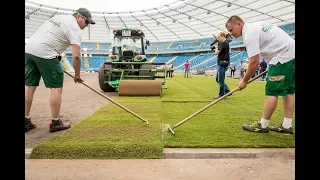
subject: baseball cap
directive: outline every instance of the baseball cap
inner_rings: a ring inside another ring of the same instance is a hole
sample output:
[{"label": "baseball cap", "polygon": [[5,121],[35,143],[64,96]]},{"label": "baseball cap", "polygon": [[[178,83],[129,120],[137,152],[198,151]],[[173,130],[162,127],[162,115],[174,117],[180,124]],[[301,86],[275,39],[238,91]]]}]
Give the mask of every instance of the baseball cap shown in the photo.
[{"label": "baseball cap", "polygon": [[76,10],[76,12],[85,17],[87,21],[91,24],[95,24],[95,23],[92,19],[92,18],[91,14],[89,10],[85,8],[80,8]]}]

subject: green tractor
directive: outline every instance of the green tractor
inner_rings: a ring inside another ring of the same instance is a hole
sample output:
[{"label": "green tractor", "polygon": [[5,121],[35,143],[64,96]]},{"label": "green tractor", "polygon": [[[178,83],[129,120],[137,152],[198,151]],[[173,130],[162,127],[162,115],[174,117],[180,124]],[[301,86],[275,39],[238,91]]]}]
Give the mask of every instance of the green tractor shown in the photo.
[{"label": "green tractor", "polygon": [[[147,61],[145,50],[150,45],[148,40],[144,40],[145,37],[143,32],[139,29],[121,28],[123,29],[114,29],[113,31],[114,37],[110,47],[109,53],[108,60],[101,65],[99,69],[99,84],[101,89],[105,92],[110,92],[122,90],[120,86],[120,82],[130,80],[132,80],[128,82],[133,85],[127,86],[126,84],[126,88],[131,87],[134,89],[137,89],[137,87],[141,87],[141,90],[148,89],[148,81],[144,80],[157,80],[161,79],[161,87],[164,86],[167,88],[166,83],[165,70],[156,68],[156,65],[163,65],[166,63],[152,63]],[[159,72],[164,75],[158,76]],[[144,95],[148,95],[147,91]],[[145,81],[138,81],[143,80]]]}]

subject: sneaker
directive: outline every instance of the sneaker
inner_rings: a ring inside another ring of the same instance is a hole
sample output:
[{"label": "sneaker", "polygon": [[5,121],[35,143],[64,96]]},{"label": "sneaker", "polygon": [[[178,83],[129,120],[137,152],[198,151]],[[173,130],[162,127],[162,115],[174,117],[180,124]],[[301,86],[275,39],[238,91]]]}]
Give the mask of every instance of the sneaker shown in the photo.
[{"label": "sneaker", "polygon": [[30,121],[32,120],[25,117],[25,132],[27,132],[32,129],[36,128],[35,124],[34,124]]},{"label": "sneaker", "polygon": [[[214,97],[214,99],[218,99],[222,97],[223,96],[217,95],[219,96]],[[233,95],[232,94],[232,93],[228,95],[229,96]],[[223,95],[224,96],[226,93]]]},{"label": "sneaker", "polygon": [[250,125],[244,124],[242,127],[244,130],[252,132],[263,133],[269,133],[269,128],[267,127],[268,128],[263,128],[262,129],[261,124],[260,122],[256,122]]},{"label": "sneaker", "polygon": [[[231,91],[227,91],[227,92],[224,93],[226,94],[230,92]],[[227,96],[230,96],[234,93],[232,93]]]},{"label": "sneaker", "polygon": [[62,122],[62,120],[60,119],[58,120],[51,120],[50,129],[49,127],[49,132],[54,132],[67,129],[71,127],[70,123],[66,123]]},{"label": "sneaker", "polygon": [[286,134],[294,134],[293,129],[292,127],[291,127],[287,129],[282,126],[283,125],[279,125],[277,126],[271,126],[268,128],[272,131],[273,131]]}]

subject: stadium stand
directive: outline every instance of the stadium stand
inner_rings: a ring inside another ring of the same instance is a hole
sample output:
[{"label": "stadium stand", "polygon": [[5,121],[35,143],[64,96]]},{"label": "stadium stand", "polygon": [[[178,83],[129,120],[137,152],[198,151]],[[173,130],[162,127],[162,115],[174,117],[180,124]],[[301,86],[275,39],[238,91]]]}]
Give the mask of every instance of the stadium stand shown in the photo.
[{"label": "stadium stand", "polygon": [[[163,42],[156,42],[154,43],[150,42],[150,45],[146,51],[148,61],[159,62],[171,62],[175,68],[175,70],[183,70],[183,63],[187,60],[189,60],[191,64],[191,68],[196,71],[203,70],[214,70],[216,67],[216,62],[217,58],[215,54],[214,55],[210,48],[210,44],[216,39],[212,38],[208,38],[204,39],[192,40],[185,41]],[[83,42],[81,46],[83,54],[91,54],[92,56],[87,58],[87,63],[85,62],[86,58],[82,56],[82,60],[81,71],[98,71],[99,66],[104,62],[108,60],[108,51],[111,43],[105,43]],[[238,38],[234,38],[230,44],[231,52],[231,60],[237,67],[242,59],[243,60],[248,58],[247,52],[245,51],[232,50],[241,47],[245,47],[241,37]],[[295,38],[295,23],[279,26],[292,37]],[[69,47],[66,52],[68,61],[72,64],[71,50]]]}]

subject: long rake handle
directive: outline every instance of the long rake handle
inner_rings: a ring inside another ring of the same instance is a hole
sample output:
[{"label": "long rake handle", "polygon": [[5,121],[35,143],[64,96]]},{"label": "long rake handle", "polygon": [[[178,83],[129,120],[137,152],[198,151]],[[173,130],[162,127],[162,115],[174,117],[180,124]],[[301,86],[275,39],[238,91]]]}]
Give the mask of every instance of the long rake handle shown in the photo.
[{"label": "long rake handle", "polygon": [[[82,84],[95,92],[103,97],[107,99],[113,103],[126,111],[130,113],[139,119],[147,123],[148,125],[148,121],[143,118],[127,108],[123,106],[107,96],[98,91],[86,84],[87,83],[82,82]],[[74,78],[74,76],[64,70],[65,73],[71,77]]]},{"label": "long rake handle", "polygon": [[[216,100],[207,105],[193,114],[181,121],[175,125],[174,125],[172,129],[173,129],[179,126],[192,118],[208,108],[215,104],[221,100],[228,96],[236,91],[240,90],[237,88],[234,89],[226,94],[222,96]],[[264,74],[266,74],[268,70],[265,71],[259,74],[255,77],[249,80],[248,83],[248,84],[255,80]]]}]

